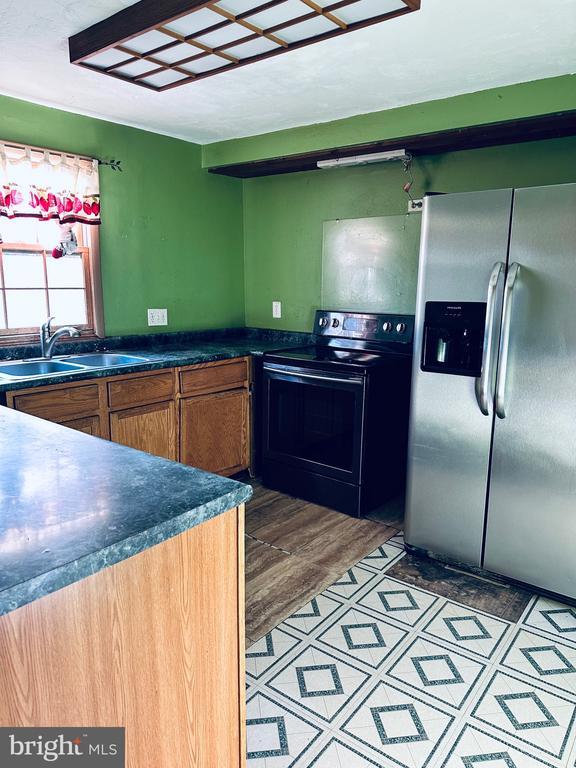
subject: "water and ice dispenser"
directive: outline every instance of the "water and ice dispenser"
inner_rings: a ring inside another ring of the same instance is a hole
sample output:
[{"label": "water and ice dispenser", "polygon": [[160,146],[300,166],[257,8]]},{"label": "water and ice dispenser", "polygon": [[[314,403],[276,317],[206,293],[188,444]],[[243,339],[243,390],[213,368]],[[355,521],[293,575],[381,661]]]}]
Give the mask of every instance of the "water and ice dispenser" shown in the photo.
[{"label": "water and ice dispenser", "polygon": [[474,377],[480,376],[482,365],[482,358],[486,309],[486,303],[478,302],[427,302],[425,306],[424,333],[421,358],[421,369],[425,371]]}]

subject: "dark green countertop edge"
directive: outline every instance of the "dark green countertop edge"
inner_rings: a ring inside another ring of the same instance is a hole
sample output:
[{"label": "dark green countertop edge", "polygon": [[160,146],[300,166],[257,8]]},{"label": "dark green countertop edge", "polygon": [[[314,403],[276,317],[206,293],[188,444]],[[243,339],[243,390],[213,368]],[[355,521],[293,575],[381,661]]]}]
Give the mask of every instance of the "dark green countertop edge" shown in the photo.
[{"label": "dark green countertop edge", "polygon": [[[27,377],[26,379],[12,380],[3,379],[0,375],[0,392],[11,391],[41,386],[45,386],[101,378],[106,378],[133,373],[151,371],[218,361],[235,358],[262,354],[264,353],[243,348],[233,350],[212,352],[208,353],[200,350],[191,350],[184,356],[175,356],[168,353],[160,359],[154,359],[143,363],[100,369],[94,368],[83,371],[58,375]],[[150,357],[150,353],[146,350],[131,350],[124,350],[128,354],[137,356]]]},{"label": "dark green countertop edge", "polygon": [[238,484],[237,489],[178,516],[162,522],[151,528],[138,533],[124,540],[60,566],[29,580],[0,591],[0,616],[5,615],[15,610],[127,559],[216,517],[223,513],[244,503],[252,496],[252,490],[250,486]]},{"label": "dark green countertop edge", "polygon": [[[218,334],[213,338],[203,335],[196,339],[187,334],[182,334],[182,340],[175,338],[168,343],[163,339],[156,342],[154,337],[128,337],[123,345],[121,340],[104,340],[95,343],[77,344],[66,344],[54,354],[55,358],[99,351],[119,352],[149,358],[146,362],[126,366],[101,369],[94,368],[79,372],[58,375],[29,377],[25,379],[13,380],[0,377],[0,392],[88,380],[206,363],[247,356],[260,356],[271,350],[308,344],[312,341],[310,334],[262,330],[261,334],[253,332],[243,339],[239,334],[229,337]],[[17,355],[14,359],[25,359],[27,355]],[[0,364],[11,361],[0,359]]]}]

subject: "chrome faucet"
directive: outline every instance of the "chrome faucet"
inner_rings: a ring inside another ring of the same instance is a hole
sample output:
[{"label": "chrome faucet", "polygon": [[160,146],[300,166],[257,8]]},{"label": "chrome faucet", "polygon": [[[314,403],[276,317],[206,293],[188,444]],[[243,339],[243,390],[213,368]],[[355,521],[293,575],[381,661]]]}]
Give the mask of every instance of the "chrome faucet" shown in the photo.
[{"label": "chrome faucet", "polygon": [[54,346],[57,340],[64,335],[68,335],[72,337],[80,337],[80,331],[76,328],[72,326],[64,326],[52,333],[50,325],[54,317],[49,317],[45,323],[40,328],[40,338],[41,354],[43,358],[50,359],[52,356]]}]

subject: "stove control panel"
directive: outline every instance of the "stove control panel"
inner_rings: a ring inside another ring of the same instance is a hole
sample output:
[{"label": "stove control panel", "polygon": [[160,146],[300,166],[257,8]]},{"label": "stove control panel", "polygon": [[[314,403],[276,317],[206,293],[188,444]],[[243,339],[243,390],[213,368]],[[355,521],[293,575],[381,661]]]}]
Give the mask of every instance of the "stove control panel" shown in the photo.
[{"label": "stove control panel", "polygon": [[372,341],[412,343],[414,330],[414,316],[410,315],[350,312],[344,312],[325,310],[316,310],[314,332],[317,336]]}]

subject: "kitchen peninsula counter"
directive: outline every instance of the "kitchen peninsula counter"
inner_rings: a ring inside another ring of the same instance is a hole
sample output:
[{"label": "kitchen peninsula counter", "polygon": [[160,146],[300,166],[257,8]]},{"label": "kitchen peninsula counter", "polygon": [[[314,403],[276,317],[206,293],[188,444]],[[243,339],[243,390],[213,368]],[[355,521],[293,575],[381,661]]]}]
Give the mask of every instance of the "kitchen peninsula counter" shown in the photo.
[{"label": "kitchen peninsula counter", "polygon": [[5,408],[0,408],[0,686],[0,726],[125,726],[128,766],[239,766],[243,764],[243,610],[243,504],[252,494],[249,486],[105,441]]}]

